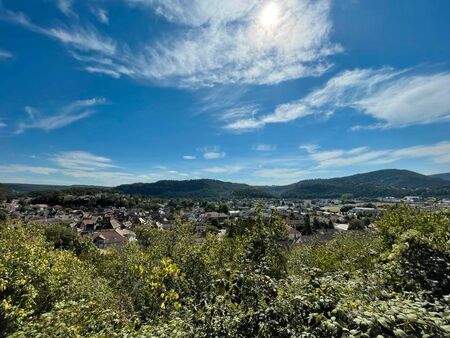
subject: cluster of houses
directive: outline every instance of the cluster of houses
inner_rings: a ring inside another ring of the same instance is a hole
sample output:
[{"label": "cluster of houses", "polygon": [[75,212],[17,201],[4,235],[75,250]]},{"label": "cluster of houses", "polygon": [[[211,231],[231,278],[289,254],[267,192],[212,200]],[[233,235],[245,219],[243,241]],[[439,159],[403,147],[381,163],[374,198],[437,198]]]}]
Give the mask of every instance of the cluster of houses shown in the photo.
[{"label": "cluster of houses", "polygon": [[[26,223],[52,225],[65,224],[81,236],[89,237],[98,248],[105,249],[112,246],[119,246],[129,242],[136,241],[135,227],[139,225],[147,225],[163,230],[168,230],[173,227],[177,219],[194,224],[199,240],[204,239],[208,232],[213,232],[220,236],[224,235],[232,223],[240,219],[250,219],[256,215],[257,205],[262,208],[262,217],[269,217],[274,210],[285,220],[289,241],[296,243],[303,243],[311,238],[302,234],[302,230],[310,223],[315,225],[315,236],[321,236],[325,239],[347,230],[349,226],[348,222],[350,218],[371,217],[375,219],[378,214],[381,203],[388,204],[401,202],[401,200],[390,198],[382,198],[377,201],[377,206],[373,204],[369,207],[361,201],[353,201],[352,207],[341,210],[344,201],[333,199],[309,200],[299,201],[268,200],[264,201],[247,199],[226,201],[228,209],[226,212],[212,211],[197,202],[188,207],[175,207],[169,203],[160,203],[156,209],[150,211],[137,208],[111,207],[96,207],[80,210],[56,205],[52,206],[44,204],[31,204],[29,199],[13,200],[6,203],[0,204],[0,208],[9,213],[12,220]],[[407,196],[402,200],[417,206],[427,206],[430,201],[425,201],[416,196]],[[450,201],[441,201],[446,207],[450,207]]]}]

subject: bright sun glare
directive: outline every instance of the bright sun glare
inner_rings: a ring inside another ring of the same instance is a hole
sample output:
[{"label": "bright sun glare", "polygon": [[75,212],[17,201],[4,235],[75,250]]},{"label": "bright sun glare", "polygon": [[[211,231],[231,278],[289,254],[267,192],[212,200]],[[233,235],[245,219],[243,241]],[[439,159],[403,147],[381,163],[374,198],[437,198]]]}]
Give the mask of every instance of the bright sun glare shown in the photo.
[{"label": "bright sun glare", "polygon": [[278,6],[275,2],[271,2],[265,6],[261,12],[259,16],[259,21],[260,23],[264,28],[271,29],[276,26],[279,20],[280,11]]}]

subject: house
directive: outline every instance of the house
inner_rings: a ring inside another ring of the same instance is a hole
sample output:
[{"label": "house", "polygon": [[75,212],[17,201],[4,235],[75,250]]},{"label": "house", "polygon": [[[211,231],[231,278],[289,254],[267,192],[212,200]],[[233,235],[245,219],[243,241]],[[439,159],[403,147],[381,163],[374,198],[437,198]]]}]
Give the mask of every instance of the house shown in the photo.
[{"label": "house", "polygon": [[99,248],[101,249],[105,249],[112,246],[121,246],[125,244],[128,240],[126,237],[121,235],[120,233],[113,229],[110,229],[106,230],[102,230],[96,231],[89,236],[93,239],[94,244]]},{"label": "house", "polygon": [[203,220],[211,222],[214,220],[218,223],[216,224],[221,224],[226,220],[228,219],[228,215],[224,214],[225,213],[213,212],[207,212],[203,214],[202,213],[201,217]]},{"label": "house", "polygon": [[378,209],[374,208],[362,207],[356,207],[351,209],[347,212],[350,214],[354,214],[356,215],[363,214],[373,214],[378,212]]},{"label": "house", "polygon": [[297,229],[290,227],[292,226],[286,226],[286,228],[288,235],[289,240],[294,241],[294,242],[298,240],[297,239],[301,237],[301,235],[300,231],[296,230]]},{"label": "house", "polygon": [[102,223],[103,228],[106,229],[119,229],[123,226],[122,225],[117,219],[110,217],[106,217]]},{"label": "house", "polygon": [[417,196],[405,196],[403,199],[404,201],[409,202],[419,202],[421,201],[421,197]]},{"label": "house", "polygon": [[78,227],[81,231],[86,232],[91,232],[95,231],[96,227],[97,219],[96,217],[86,217],[82,219],[78,225]]},{"label": "house", "polygon": [[116,229],[114,230],[122,236],[128,239],[128,241],[136,241],[136,233],[128,229]]}]

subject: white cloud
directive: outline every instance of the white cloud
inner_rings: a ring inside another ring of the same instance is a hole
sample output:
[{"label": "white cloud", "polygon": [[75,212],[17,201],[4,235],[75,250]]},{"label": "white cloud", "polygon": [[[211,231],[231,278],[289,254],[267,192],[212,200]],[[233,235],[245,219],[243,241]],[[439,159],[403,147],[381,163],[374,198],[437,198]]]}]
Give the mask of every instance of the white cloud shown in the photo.
[{"label": "white cloud", "polygon": [[58,169],[47,167],[33,166],[23,165],[14,164],[10,165],[0,165],[0,173],[27,173],[43,175],[48,175],[53,174],[58,172]]},{"label": "white cloud", "polygon": [[320,147],[316,144],[303,144],[299,146],[299,150],[300,149],[304,150],[309,153],[313,153],[317,151]]},{"label": "white cloud", "polygon": [[82,151],[67,151],[65,152],[61,152],[54,155],[51,160],[55,163],[61,168],[73,170],[78,171],[94,171],[106,169],[116,167],[113,163],[111,159],[101,156],[96,155],[88,152]]},{"label": "white cloud", "polygon": [[72,16],[77,17],[77,16],[73,10],[72,11],[73,0],[55,0],[58,8],[64,15],[68,16]]},{"label": "white cloud", "polygon": [[313,91],[299,100],[277,106],[274,112],[258,118],[254,117],[250,119],[237,119],[225,126],[226,129],[247,131],[259,128],[271,123],[284,123],[315,114],[316,115],[329,116],[339,109],[350,108],[371,116],[379,122],[368,126],[354,126],[353,130],[402,127],[417,124],[422,124],[450,120],[450,72],[446,72],[427,74],[417,74],[410,70],[396,70],[387,67],[379,69],[358,69],[350,71],[345,71],[331,78],[323,87]]},{"label": "white cloud", "polygon": [[0,49],[0,59],[8,59],[13,57],[13,54],[11,52],[4,50]]},{"label": "white cloud", "polygon": [[156,12],[175,24],[185,26],[185,33],[168,38],[149,50],[146,61],[147,65],[147,76],[164,81],[175,81],[187,86],[200,86],[229,83],[272,84],[300,77],[320,75],[329,68],[326,57],[339,51],[338,47],[329,42],[331,23],[329,19],[329,1],[290,0],[278,1],[280,20],[276,26],[269,30],[261,24],[258,18],[266,5],[266,1],[231,0],[226,1],[197,0],[187,7],[183,1],[129,1],[136,4],[138,3],[150,5]]},{"label": "white cloud", "polygon": [[98,35],[100,34],[92,27],[86,28],[75,26],[76,27],[68,28],[60,27],[47,29],[43,31],[48,35],[73,48],[83,51],[90,51],[112,56],[116,53],[117,46],[115,41],[109,38]]},{"label": "white cloud", "polygon": [[183,159],[188,160],[195,160],[196,158],[196,156],[189,155],[185,155],[184,154]]},{"label": "white cloud", "polygon": [[[176,28],[164,37],[138,47],[131,47],[125,43],[120,46],[112,39],[101,35],[92,27],[82,27],[78,24],[71,27],[62,27],[44,28],[33,23],[23,13],[3,10],[3,19],[15,22],[30,30],[56,39],[70,48],[79,50],[88,54],[90,61],[82,61],[87,71],[105,74],[117,78],[120,74],[143,80],[184,87],[212,86],[218,84],[242,83],[247,84],[274,84],[291,79],[321,75],[330,67],[327,57],[340,51],[340,47],[331,43],[329,37],[332,25],[329,18],[330,0],[281,0],[276,3],[279,13],[276,25],[269,27],[261,22],[260,15],[267,5],[267,1],[259,0],[194,0],[187,6],[184,1],[172,0],[128,0],[129,4],[144,5],[165,18]],[[66,12],[70,10],[71,1],[58,1],[61,10]],[[96,12],[100,19],[106,22],[107,16],[106,12]],[[102,63],[106,55],[110,60],[109,64]]]},{"label": "white cloud", "polygon": [[209,160],[222,158],[226,156],[226,153],[224,152],[208,151],[210,152],[205,152],[203,155],[204,158]]},{"label": "white cloud", "polygon": [[226,166],[222,166],[218,167],[219,166],[210,167],[202,169],[200,170],[203,172],[211,174],[234,174],[241,171],[243,168],[242,166],[238,165],[224,165]]},{"label": "white cloud", "polygon": [[243,132],[256,129],[263,127],[265,123],[255,118],[251,118],[249,119],[240,119],[229,123],[223,128],[228,129],[237,132]]},{"label": "white cloud", "polygon": [[199,152],[203,153],[203,158],[209,160],[222,158],[226,156],[226,153],[220,150],[220,147],[216,146],[203,146],[205,147],[200,147],[196,149]]},{"label": "white cloud", "polygon": [[104,9],[99,7],[94,8],[93,6],[91,9],[92,12],[100,22],[107,25],[109,22],[108,12]]},{"label": "white cloud", "polygon": [[0,128],[3,128],[7,126],[8,125],[0,120]]},{"label": "white cloud", "polygon": [[95,113],[95,107],[106,103],[106,99],[102,98],[94,98],[90,99],[76,101],[64,107],[60,108],[56,114],[49,116],[44,116],[36,109],[26,105],[25,110],[29,117],[29,122],[23,122],[19,123],[16,132],[18,135],[28,129],[40,129],[48,131],[64,127],[75,122],[88,117]]},{"label": "white cloud", "polygon": [[446,163],[450,163],[450,142],[446,141],[429,145],[423,145],[394,149],[388,149],[372,150],[368,147],[359,147],[346,150],[333,150],[319,151],[315,150],[310,153],[308,158],[315,163],[317,169],[349,167],[359,165],[382,165],[396,162],[402,160],[419,158],[428,159],[435,163],[441,164]]},{"label": "white cloud", "polygon": [[253,150],[264,152],[269,152],[274,151],[278,148],[277,147],[276,145],[266,144],[257,144],[252,147]]},{"label": "white cloud", "polygon": [[113,39],[100,35],[93,26],[84,27],[77,24],[70,27],[61,26],[50,28],[42,27],[33,23],[23,12],[15,12],[5,9],[0,8],[0,19],[12,22],[36,33],[44,35],[57,40],[67,46],[76,50],[93,53],[94,58],[91,60],[97,60],[101,56],[106,56],[111,57],[116,54],[117,44]]},{"label": "white cloud", "polygon": [[220,119],[226,121],[233,120],[251,117],[255,116],[258,111],[258,106],[254,105],[245,105],[243,106],[238,106],[231,108],[228,109],[223,112],[221,112],[221,114]]}]

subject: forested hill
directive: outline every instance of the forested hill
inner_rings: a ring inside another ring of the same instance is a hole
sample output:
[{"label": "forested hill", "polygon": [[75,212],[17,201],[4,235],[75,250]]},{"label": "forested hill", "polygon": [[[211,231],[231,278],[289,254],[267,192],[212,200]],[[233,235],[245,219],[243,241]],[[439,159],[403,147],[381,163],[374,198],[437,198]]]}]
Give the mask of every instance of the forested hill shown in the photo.
[{"label": "forested hill", "polygon": [[450,181],[447,181],[406,170],[388,169],[338,178],[306,180],[286,186],[253,186],[207,179],[178,181],[159,181],[155,183],[139,183],[123,185],[114,188],[124,193],[167,198],[181,198],[185,197],[198,198],[255,197],[253,198],[273,197],[296,198],[330,198],[339,197],[343,194],[351,194],[356,197],[368,197],[389,196],[402,197],[406,195],[441,196],[450,196]]},{"label": "forested hill", "polygon": [[208,198],[249,197],[259,198],[266,197],[271,197],[271,195],[265,191],[245,184],[233,183],[207,179],[199,179],[197,180],[173,181],[168,180],[160,181],[153,183],[137,183],[118,186],[114,189],[127,194],[137,194],[145,196],[149,196],[165,198]]},{"label": "forested hill", "polygon": [[200,199],[207,198],[215,199],[230,198],[269,198],[273,197],[292,198],[332,198],[339,197],[344,194],[350,194],[356,197],[374,197],[387,196],[402,197],[406,195],[435,196],[450,196],[450,174],[441,174],[428,176],[407,170],[387,169],[344,177],[327,179],[313,179],[300,181],[293,184],[282,186],[253,186],[245,184],[208,179],[186,180],[182,181],[166,180],[150,183],[138,183],[121,185],[114,188],[109,188],[89,186],[68,186],[7,183],[8,184],[0,184],[0,193],[30,193],[42,191],[65,191],[72,192],[76,190],[103,191],[112,189],[126,194],[147,196],[163,198],[196,198]]},{"label": "forested hill", "polygon": [[450,181],[446,181],[407,170],[388,169],[338,178],[326,179],[305,180],[286,187],[286,189],[281,191],[280,196],[288,198],[318,198],[316,197],[328,198],[337,197],[343,194],[351,194],[356,197],[367,197],[388,196],[401,197],[407,195],[436,196],[446,196],[450,195]]},{"label": "forested hill", "polygon": [[440,173],[442,174],[438,174],[430,175],[430,177],[443,179],[444,180],[450,181],[450,173]]}]

